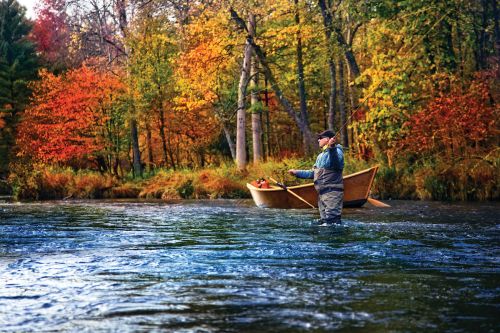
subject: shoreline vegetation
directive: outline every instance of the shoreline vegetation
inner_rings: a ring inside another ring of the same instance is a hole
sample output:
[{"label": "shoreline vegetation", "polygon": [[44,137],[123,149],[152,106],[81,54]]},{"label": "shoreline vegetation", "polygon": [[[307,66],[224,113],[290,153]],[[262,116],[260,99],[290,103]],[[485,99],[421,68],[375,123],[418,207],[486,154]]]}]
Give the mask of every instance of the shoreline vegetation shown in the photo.
[{"label": "shoreline vegetation", "polygon": [[[11,193],[15,200],[25,201],[38,200],[83,199],[117,199],[126,198],[174,200],[179,199],[230,199],[251,198],[245,184],[259,178],[273,177],[290,185],[306,182],[309,180],[299,180],[286,174],[288,169],[294,167],[307,169],[313,164],[313,160],[287,158],[279,161],[271,160],[254,165],[250,165],[243,173],[232,163],[216,167],[176,170],[158,169],[145,174],[143,178],[124,177],[120,178],[90,170],[76,170],[66,167],[58,167],[35,163],[30,169],[23,168],[24,172],[13,172],[8,180],[9,188],[4,183],[1,191],[5,194]],[[424,166],[410,170],[380,164],[371,193],[373,197],[384,199],[428,200],[451,201],[494,201],[500,198],[498,166],[484,161],[475,161],[475,165],[467,168],[464,163],[434,167]],[[370,162],[356,160],[348,156],[344,176],[376,165]]]},{"label": "shoreline vegetation", "polygon": [[292,186],[300,182],[287,174],[287,169],[310,169],[318,152],[317,133],[331,129],[346,152],[346,175],[377,165],[378,171],[372,191],[373,198],[454,201],[484,201],[500,199],[500,11],[497,1],[407,1],[385,0],[361,1],[185,1],[154,1],[96,0],[91,7],[86,0],[40,0],[35,19],[26,18],[26,9],[16,0],[0,0],[0,193],[11,193],[16,200],[127,198],[186,199],[250,198],[245,184],[260,178],[273,178]]}]

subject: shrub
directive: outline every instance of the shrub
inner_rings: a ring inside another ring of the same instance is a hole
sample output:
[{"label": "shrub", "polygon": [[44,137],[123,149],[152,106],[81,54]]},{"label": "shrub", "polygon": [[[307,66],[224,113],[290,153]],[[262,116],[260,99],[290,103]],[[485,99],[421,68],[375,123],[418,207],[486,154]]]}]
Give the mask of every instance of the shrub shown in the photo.
[{"label": "shrub", "polygon": [[450,188],[446,182],[445,178],[438,176],[440,175],[431,174],[425,178],[424,187],[426,191],[430,193],[433,200],[450,200],[451,198]]},{"label": "shrub", "polygon": [[178,199],[182,198],[177,190],[179,188],[187,181],[193,179],[192,172],[188,172],[184,170],[180,171],[167,171],[161,170],[157,175],[147,181],[142,185],[143,189],[139,194],[139,198]]},{"label": "shrub", "polygon": [[458,159],[451,163],[447,163],[445,159],[437,159],[432,162],[421,165],[416,169],[415,174],[416,191],[420,199],[464,201],[469,200],[495,200],[499,198],[499,190],[498,185],[500,181],[500,177],[497,160],[488,160],[484,158],[470,158],[468,159]]},{"label": "shrub", "polygon": [[129,183],[125,183],[125,184],[115,187],[114,186],[111,190],[111,197],[114,198],[138,198],[140,191],[141,193],[141,189],[138,185]]},{"label": "shrub", "polygon": [[203,170],[198,173],[197,181],[194,185],[196,186],[197,198],[208,197],[212,199],[217,198],[245,198],[250,196],[246,189],[244,175],[238,173],[236,167],[233,170],[226,168],[216,169]]},{"label": "shrub", "polygon": [[111,189],[119,183],[112,176],[108,175],[104,175],[93,173],[84,172],[76,175],[74,179],[74,186],[72,189],[72,197],[76,198],[85,199],[95,199],[109,197],[111,196]]},{"label": "shrub", "polygon": [[[112,176],[89,171],[74,172],[70,169],[51,167],[40,164],[12,164],[9,182],[17,199],[39,200],[44,199],[81,198],[154,198],[166,200],[217,198],[251,198],[245,184],[259,178],[271,176],[279,181],[283,181],[288,185],[312,181],[298,179],[288,174],[287,169],[309,169],[314,163],[314,159],[285,159],[281,161],[271,160],[254,165],[249,165],[247,171],[241,172],[232,164],[201,170],[160,170],[150,179],[133,182],[121,183]],[[372,189],[373,194],[384,199],[463,200],[494,200],[499,198],[500,190],[498,186],[500,179],[498,168],[500,161],[497,153],[483,158],[477,157],[457,160],[453,163],[446,163],[444,159],[430,159],[412,164],[404,161],[390,167],[383,163],[379,165],[379,170]],[[359,160],[346,153],[346,162],[345,175],[374,166],[375,162]]]},{"label": "shrub", "polygon": [[193,184],[192,180],[187,180],[179,186],[176,190],[180,197],[184,199],[188,199],[192,198],[193,194],[195,190],[193,186]]},{"label": "shrub", "polygon": [[33,164],[20,162],[10,164],[11,175],[9,175],[8,182],[12,188],[13,192],[14,198],[18,200],[38,200],[40,196],[40,189],[42,188],[43,168],[43,164]]},{"label": "shrub", "polygon": [[47,168],[42,171],[42,176],[40,179],[39,198],[44,200],[49,199],[59,199],[64,198],[69,196],[69,190],[72,184],[74,175],[71,171],[66,169],[58,170],[51,168]]}]

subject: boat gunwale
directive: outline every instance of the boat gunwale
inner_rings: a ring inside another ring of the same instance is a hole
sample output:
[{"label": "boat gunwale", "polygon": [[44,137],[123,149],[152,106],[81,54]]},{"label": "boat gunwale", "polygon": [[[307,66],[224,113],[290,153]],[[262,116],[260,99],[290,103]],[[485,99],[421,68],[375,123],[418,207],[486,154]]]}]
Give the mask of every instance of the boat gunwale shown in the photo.
[{"label": "boat gunwale", "polygon": [[[280,187],[274,185],[270,188],[260,188],[256,187],[249,183],[246,183],[247,187],[251,190],[253,190],[265,192],[286,191],[286,190]],[[350,174],[344,177],[344,180],[350,178],[364,174],[370,172],[374,169],[377,170],[379,166],[375,166],[352,174]],[[290,186],[286,188],[290,190],[297,189],[314,186],[314,183],[307,183],[305,184]],[[369,189],[371,188],[375,173],[374,173],[370,182]],[[369,192],[367,195],[368,196]]]}]

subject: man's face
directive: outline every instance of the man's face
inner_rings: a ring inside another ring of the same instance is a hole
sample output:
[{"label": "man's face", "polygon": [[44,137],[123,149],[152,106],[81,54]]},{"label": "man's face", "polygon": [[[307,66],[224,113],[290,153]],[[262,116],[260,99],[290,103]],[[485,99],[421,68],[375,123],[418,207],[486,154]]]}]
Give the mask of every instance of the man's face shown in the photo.
[{"label": "man's face", "polygon": [[319,148],[320,147],[322,147],[328,143],[329,139],[328,137],[322,137],[318,139]]}]

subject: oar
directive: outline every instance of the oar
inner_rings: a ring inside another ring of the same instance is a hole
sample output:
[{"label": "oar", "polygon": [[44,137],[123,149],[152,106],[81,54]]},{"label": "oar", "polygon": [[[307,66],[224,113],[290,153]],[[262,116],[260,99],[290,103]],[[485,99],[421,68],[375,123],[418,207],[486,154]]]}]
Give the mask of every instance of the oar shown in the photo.
[{"label": "oar", "polygon": [[283,184],[278,182],[274,179],[271,177],[268,178],[275,183],[280,187],[287,191],[287,192],[291,194],[308,205],[313,208],[317,208],[315,206],[311,204],[299,195],[290,190]]},{"label": "oar", "polygon": [[380,201],[372,198],[370,197],[368,197],[367,201],[371,204],[376,207],[384,208],[391,207],[391,206]]}]

